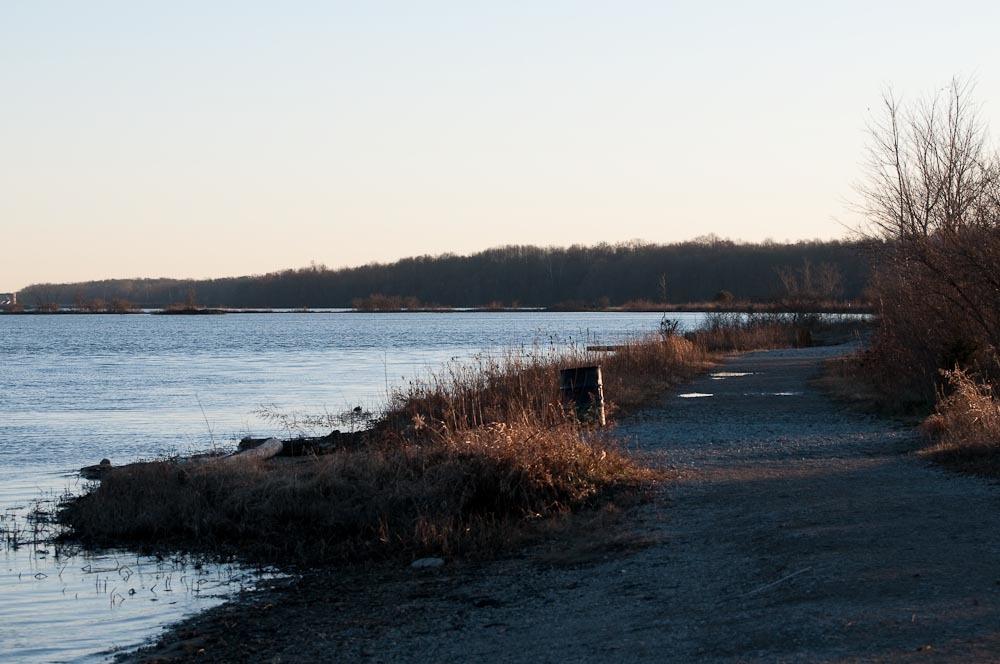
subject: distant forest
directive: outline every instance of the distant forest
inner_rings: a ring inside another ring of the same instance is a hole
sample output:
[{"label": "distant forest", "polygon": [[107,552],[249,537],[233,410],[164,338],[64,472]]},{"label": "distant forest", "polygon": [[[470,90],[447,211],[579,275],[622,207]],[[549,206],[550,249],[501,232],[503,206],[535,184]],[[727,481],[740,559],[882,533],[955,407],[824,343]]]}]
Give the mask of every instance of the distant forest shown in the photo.
[{"label": "distant forest", "polygon": [[869,244],[847,241],[780,243],[741,243],[709,237],[682,243],[662,245],[635,242],[562,248],[526,246],[503,246],[464,256],[449,254],[408,258],[390,263],[335,269],[320,265],[259,275],[203,280],[156,278],[119,279],[65,284],[36,284],[21,291],[19,301],[28,306],[82,307],[92,301],[125,301],[135,306],[157,308],[180,304],[236,308],[352,307],[364,302],[384,301],[456,307],[506,306],[535,307],[617,307],[635,301],[685,303],[725,300],[764,302],[784,298],[790,290],[812,287],[807,282],[822,279],[821,294],[826,299],[861,300],[869,280]]}]

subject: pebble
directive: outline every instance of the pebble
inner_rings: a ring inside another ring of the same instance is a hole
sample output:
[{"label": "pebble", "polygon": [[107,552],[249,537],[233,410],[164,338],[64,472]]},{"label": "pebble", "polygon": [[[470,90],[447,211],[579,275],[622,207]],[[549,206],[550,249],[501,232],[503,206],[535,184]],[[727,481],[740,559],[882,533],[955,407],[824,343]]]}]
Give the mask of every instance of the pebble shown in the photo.
[{"label": "pebble", "polygon": [[418,569],[431,568],[435,568],[443,566],[445,561],[441,558],[433,557],[428,557],[415,560],[411,564],[411,568]]}]

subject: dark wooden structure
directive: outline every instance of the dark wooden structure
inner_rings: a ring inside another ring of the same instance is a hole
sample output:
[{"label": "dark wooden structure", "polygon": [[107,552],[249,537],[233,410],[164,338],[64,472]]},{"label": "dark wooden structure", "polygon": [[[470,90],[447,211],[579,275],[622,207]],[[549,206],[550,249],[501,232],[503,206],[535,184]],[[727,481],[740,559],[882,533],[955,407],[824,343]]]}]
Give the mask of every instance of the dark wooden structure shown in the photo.
[{"label": "dark wooden structure", "polygon": [[592,421],[601,426],[606,425],[602,376],[600,366],[586,366],[564,369],[560,370],[560,389],[563,400],[572,404],[576,411],[577,415],[581,421]]}]

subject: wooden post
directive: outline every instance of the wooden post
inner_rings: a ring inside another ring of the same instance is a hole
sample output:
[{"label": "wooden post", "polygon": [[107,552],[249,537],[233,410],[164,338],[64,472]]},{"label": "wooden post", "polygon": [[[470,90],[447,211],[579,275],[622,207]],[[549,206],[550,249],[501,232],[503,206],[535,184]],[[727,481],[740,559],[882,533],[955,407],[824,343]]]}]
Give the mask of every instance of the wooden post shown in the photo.
[{"label": "wooden post", "polygon": [[592,419],[602,427],[606,425],[603,390],[602,374],[599,366],[587,366],[560,370],[560,390],[564,401],[572,402],[578,417],[582,421]]}]

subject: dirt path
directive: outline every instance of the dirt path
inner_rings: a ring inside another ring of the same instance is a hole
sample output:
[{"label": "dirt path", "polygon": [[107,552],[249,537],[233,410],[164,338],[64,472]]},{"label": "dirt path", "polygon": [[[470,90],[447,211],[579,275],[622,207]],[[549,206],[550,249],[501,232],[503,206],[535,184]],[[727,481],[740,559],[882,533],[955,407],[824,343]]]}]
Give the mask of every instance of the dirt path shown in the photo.
[{"label": "dirt path", "polygon": [[[912,433],[837,405],[808,385],[825,358],[844,351],[835,347],[755,353],[731,360],[719,370],[749,375],[698,379],[680,391],[712,394],[701,398],[672,397],[622,426],[622,432],[645,454],[677,475],[651,502],[629,515],[627,531],[594,533],[591,547],[587,539],[531,549],[518,558],[477,565],[450,565],[438,571],[410,572],[368,583],[309,580],[269,604],[259,600],[214,613],[211,622],[256,626],[236,644],[208,639],[203,655],[228,659],[249,651],[273,661],[366,660],[375,662],[810,661],[1000,661],[1000,489],[984,481],[946,473],[914,458]],[[160,654],[190,652],[191,643],[176,642]]]}]

